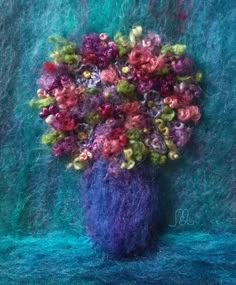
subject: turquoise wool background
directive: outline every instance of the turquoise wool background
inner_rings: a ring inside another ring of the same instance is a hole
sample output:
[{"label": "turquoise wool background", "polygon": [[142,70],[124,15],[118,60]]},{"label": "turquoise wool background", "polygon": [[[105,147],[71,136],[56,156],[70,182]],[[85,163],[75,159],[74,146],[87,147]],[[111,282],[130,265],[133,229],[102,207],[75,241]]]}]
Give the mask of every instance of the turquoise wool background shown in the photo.
[{"label": "turquoise wool background", "polygon": [[[236,63],[235,52],[236,4],[234,0],[155,0],[41,0],[0,0],[1,13],[0,18],[0,178],[0,284],[28,284],[32,285],[45,284],[126,284],[169,284],[218,285],[236,284],[235,267],[235,137],[236,126],[235,119],[235,92],[236,88],[235,71]],[[133,24],[141,24],[147,30],[154,30],[160,33],[166,41],[187,44],[189,54],[193,56],[204,76],[202,85],[204,92],[200,103],[203,113],[202,121],[195,131],[192,140],[179,161],[171,163],[161,169],[161,192],[163,228],[163,234],[155,249],[143,257],[132,260],[112,260],[93,249],[89,241],[84,234],[80,201],[79,174],[65,168],[65,161],[52,157],[48,149],[40,144],[40,138],[46,126],[38,119],[37,112],[29,108],[28,101],[35,95],[36,87],[35,81],[39,73],[40,67],[52,47],[47,40],[47,36],[56,33],[78,41],[82,34],[90,32],[105,32],[112,36],[118,29],[126,33]]]}]

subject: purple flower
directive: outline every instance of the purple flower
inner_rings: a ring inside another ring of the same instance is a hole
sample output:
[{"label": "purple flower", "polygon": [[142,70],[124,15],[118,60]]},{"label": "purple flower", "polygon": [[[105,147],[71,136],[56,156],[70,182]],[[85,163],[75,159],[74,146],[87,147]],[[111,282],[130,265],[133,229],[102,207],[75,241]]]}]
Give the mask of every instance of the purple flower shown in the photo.
[{"label": "purple flower", "polygon": [[64,154],[68,154],[71,153],[76,150],[77,147],[75,137],[73,136],[68,136],[61,139],[57,142],[53,144],[52,149],[53,153],[55,156],[59,156]]},{"label": "purple flower", "polygon": [[83,56],[85,60],[85,62],[90,62],[91,58],[90,57],[91,55],[95,55],[95,58],[99,68],[103,68],[107,67],[112,60],[117,56],[117,47],[115,43],[111,41],[109,43],[106,39],[104,41],[100,39],[99,35],[95,34],[91,34],[84,36],[82,39],[81,51],[80,51]]},{"label": "purple flower", "polygon": [[126,61],[120,62],[122,61],[117,61],[116,63],[115,61],[115,66],[118,73],[120,77],[125,78],[127,78],[129,80],[133,78],[134,76],[134,67],[127,62]]},{"label": "purple flower", "polygon": [[178,93],[183,93],[190,96],[199,97],[201,93],[201,89],[198,84],[194,83],[181,82],[180,84],[174,86],[174,91]]},{"label": "purple flower", "polygon": [[193,71],[193,62],[191,58],[187,56],[183,56],[183,57],[177,59],[171,63],[172,70],[176,73],[180,75],[188,75],[192,73]]},{"label": "purple flower", "polygon": [[154,132],[145,139],[145,144],[151,149],[157,151],[157,152],[162,154],[166,153],[167,149],[165,143],[161,134],[157,132]]},{"label": "purple flower", "polygon": [[59,112],[59,110],[57,106],[55,105],[51,105],[47,107],[44,107],[41,109],[39,114],[40,118],[44,119],[48,117],[50,115],[54,115]]},{"label": "purple flower", "polygon": [[81,52],[82,54],[91,53],[95,53],[95,55],[98,51],[99,46],[101,41],[99,37],[100,36],[94,33],[91,33],[91,34],[83,36],[82,39]]},{"label": "purple flower", "polygon": [[182,147],[187,143],[191,136],[192,131],[190,127],[186,127],[185,124],[179,121],[174,121],[176,122],[173,122],[170,128],[170,136],[175,144],[178,146],[176,147]]},{"label": "purple flower", "polygon": [[161,43],[161,39],[160,35],[159,35],[155,33],[152,32],[148,34],[138,43],[138,46],[145,47],[145,48],[149,48],[151,51],[159,49]]},{"label": "purple flower", "polygon": [[159,93],[154,90],[151,90],[144,93],[144,98],[143,102],[142,102],[145,108],[146,113],[152,117],[156,118],[157,117],[158,117],[163,110],[163,101]]},{"label": "purple flower", "polygon": [[76,72],[76,79],[77,83],[84,86],[85,87],[89,88],[93,88],[97,86],[100,82],[100,72],[97,66],[90,64],[83,64]]},{"label": "purple flower", "polygon": [[171,95],[173,92],[173,88],[176,82],[176,78],[173,75],[169,74],[168,75],[159,77],[155,82],[155,85],[158,90],[163,97]]},{"label": "purple flower", "polygon": [[60,79],[57,75],[50,73],[44,72],[37,81],[38,86],[48,92],[49,92],[55,88],[57,88],[61,86]]}]

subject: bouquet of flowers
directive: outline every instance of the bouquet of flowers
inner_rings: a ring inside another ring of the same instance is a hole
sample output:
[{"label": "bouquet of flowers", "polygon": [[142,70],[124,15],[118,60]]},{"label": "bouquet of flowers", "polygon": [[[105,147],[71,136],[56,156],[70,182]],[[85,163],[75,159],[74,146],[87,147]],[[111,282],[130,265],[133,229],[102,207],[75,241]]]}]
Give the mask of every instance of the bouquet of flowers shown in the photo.
[{"label": "bouquet of flowers", "polygon": [[69,160],[68,167],[83,171],[87,181],[84,196],[88,233],[100,247],[114,254],[129,255],[143,250],[152,238],[158,219],[158,200],[153,197],[159,193],[151,185],[154,167],[163,165],[167,160],[174,160],[178,158],[181,150],[190,139],[193,128],[201,117],[200,111],[197,105],[197,100],[201,93],[199,85],[202,75],[195,67],[192,59],[185,54],[186,46],[179,44],[171,45],[163,42],[158,34],[151,32],[143,35],[142,26],[134,26],[126,37],[119,32],[111,40],[106,33],[84,35],[78,44],[57,36],[49,36],[50,40],[55,43],[56,48],[50,55],[51,60],[43,63],[41,74],[37,82],[39,88],[37,92],[38,100],[32,99],[29,105],[40,108],[39,115],[48,126],[48,130],[42,137],[42,143],[51,145],[53,156],[67,156]]}]

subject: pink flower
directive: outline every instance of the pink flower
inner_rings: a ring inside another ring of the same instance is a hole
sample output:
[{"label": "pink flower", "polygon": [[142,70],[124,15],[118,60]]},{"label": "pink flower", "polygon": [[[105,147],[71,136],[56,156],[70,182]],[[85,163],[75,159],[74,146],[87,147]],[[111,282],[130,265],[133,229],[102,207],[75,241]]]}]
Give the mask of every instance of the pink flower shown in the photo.
[{"label": "pink flower", "polygon": [[178,109],[178,118],[179,120],[184,122],[190,120],[191,116],[191,113],[189,109],[187,108],[182,108]]},{"label": "pink flower", "polygon": [[194,105],[183,108],[178,109],[178,118],[179,120],[184,122],[187,121],[191,121],[196,122],[200,119],[201,115],[198,107]]},{"label": "pink flower", "polygon": [[111,66],[107,67],[109,68],[103,70],[100,75],[101,82],[103,83],[107,83],[116,84],[118,81],[118,75],[115,69]]},{"label": "pink flower", "polygon": [[127,116],[125,123],[125,127],[126,129],[135,128],[143,128],[145,125],[145,120],[143,115],[139,114],[135,115],[131,115]]},{"label": "pink flower", "polygon": [[137,66],[141,66],[141,65],[149,62],[152,56],[152,55],[149,50],[148,50],[144,48],[136,47],[137,48],[133,48],[129,55],[128,62],[133,65],[137,67]]},{"label": "pink flower", "polygon": [[84,149],[80,154],[79,156],[79,160],[82,161],[86,161],[92,159],[93,155],[92,154],[88,149]]},{"label": "pink flower", "polygon": [[109,38],[108,37],[106,33],[100,33],[99,38],[101,39],[99,40],[105,41]]},{"label": "pink flower", "polygon": [[78,102],[79,96],[81,92],[81,89],[76,87],[76,85],[72,84],[67,86],[62,89],[56,89],[54,96],[55,96],[57,102],[60,109],[64,109],[69,108],[75,106]]},{"label": "pink flower", "polygon": [[201,118],[201,114],[199,109],[198,106],[193,105],[189,107],[191,113],[191,117],[192,121],[196,122]]},{"label": "pink flower", "polygon": [[142,75],[151,73],[155,71],[159,71],[163,68],[165,63],[164,56],[156,56],[151,53],[150,50],[143,48],[134,48],[129,55],[129,60],[128,58],[129,63],[135,66],[137,73]]},{"label": "pink flower", "polygon": [[109,158],[115,155],[117,155],[121,153],[123,149],[123,145],[120,144],[119,140],[113,139],[114,140],[106,139],[105,140],[103,146],[103,155],[105,158]]},{"label": "pink flower", "polygon": [[76,123],[74,119],[69,117],[68,115],[60,113],[58,113],[54,116],[52,124],[55,129],[65,131],[70,131],[74,129],[76,125]]}]

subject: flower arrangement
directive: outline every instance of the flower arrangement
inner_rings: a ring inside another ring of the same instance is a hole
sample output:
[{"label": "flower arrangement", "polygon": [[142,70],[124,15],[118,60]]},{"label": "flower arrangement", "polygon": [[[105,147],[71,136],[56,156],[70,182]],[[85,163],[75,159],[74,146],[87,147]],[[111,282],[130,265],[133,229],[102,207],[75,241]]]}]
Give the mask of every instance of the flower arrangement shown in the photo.
[{"label": "flower arrangement", "polygon": [[191,137],[192,129],[201,117],[200,111],[197,105],[197,100],[201,92],[199,85],[201,78],[201,73],[197,71],[191,58],[185,54],[186,46],[179,44],[172,45],[163,43],[159,35],[152,32],[143,35],[142,27],[134,26],[127,37],[118,32],[112,40],[105,33],[97,34],[92,33],[82,37],[80,45],[57,36],[50,36],[49,40],[55,43],[56,49],[49,55],[52,60],[43,63],[40,77],[37,82],[39,87],[37,93],[38,99],[31,99],[30,106],[40,108],[39,115],[49,127],[49,131],[42,136],[42,144],[51,144],[53,155],[58,156],[66,155],[71,159],[68,166],[78,170],[82,170],[89,166],[95,161],[101,158],[107,160],[112,167],[112,171],[122,169],[132,170],[140,161],[148,160],[156,166],[164,164],[168,159],[173,160],[177,159],[181,150]]}]

